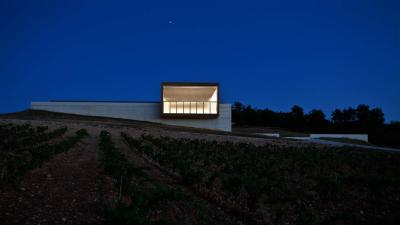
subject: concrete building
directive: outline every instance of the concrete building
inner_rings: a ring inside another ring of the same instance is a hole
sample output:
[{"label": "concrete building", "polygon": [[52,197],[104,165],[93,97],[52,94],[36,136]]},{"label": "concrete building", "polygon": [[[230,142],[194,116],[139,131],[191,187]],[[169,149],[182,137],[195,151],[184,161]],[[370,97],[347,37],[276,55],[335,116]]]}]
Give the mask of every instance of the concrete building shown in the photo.
[{"label": "concrete building", "polygon": [[231,104],[221,104],[219,101],[219,85],[215,83],[170,83],[164,82],[161,88],[161,102],[116,102],[94,101],[61,101],[39,102],[31,102],[31,109],[44,110],[49,111],[83,115],[111,117],[162,123],[166,124],[227,131],[231,131]]}]

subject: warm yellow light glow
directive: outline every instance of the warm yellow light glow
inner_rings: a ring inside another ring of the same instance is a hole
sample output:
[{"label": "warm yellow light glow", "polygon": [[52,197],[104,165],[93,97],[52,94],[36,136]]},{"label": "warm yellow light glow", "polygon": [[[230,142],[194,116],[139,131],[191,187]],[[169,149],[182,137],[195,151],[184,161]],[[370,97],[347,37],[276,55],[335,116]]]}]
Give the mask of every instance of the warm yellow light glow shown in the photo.
[{"label": "warm yellow light glow", "polygon": [[210,102],[205,102],[203,103],[204,105],[204,114],[210,114]]},{"label": "warm yellow light glow", "polygon": [[163,112],[166,113],[170,113],[170,103],[168,102],[164,102]]},{"label": "warm yellow light glow", "polygon": [[186,114],[190,114],[190,108],[191,110],[190,106],[190,102],[184,102],[184,107],[183,105],[184,109],[184,113]]},{"label": "warm yellow light glow", "polygon": [[175,102],[170,102],[170,113],[177,113],[177,103]]},{"label": "warm yellow light glow", "polygon": [[183,102],[177,102],[177,113],[178,113],[182,114],[183,112]]},{"label": "warm yellow light glow", "polygon": [[172,86],[163,86],[163,113],[170,114],[218,114],[218,86]]},{"label": "warm yellow light glow", "polygon": [[218,109],[217,111],[218,106],[217,108],[217,102],[211,102],[211,112],[209,113],[213,114],[217,114],[217,113]]},{"label": "warm yellow light glow", "polygon": [[196,114],[197,112],[196,106],[196,102],[190,102],[191,107],[190,110],[191,115],[192,114]]},{"label": "warm yellow light glow", "polygon": [[203,102],[197,102],[197,114],[203,114],[204,111]]}]

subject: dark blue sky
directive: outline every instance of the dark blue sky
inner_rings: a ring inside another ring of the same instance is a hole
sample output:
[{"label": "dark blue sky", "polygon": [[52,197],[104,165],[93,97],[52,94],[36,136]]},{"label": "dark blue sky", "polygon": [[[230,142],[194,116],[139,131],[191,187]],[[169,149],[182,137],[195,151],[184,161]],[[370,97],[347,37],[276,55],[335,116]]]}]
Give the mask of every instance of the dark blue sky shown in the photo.
[{"label": "dark blue sky", "polygon": [[21,110],[29,107],[30,101],[57,99],[106,100],[160,100],[160,81],[220,82],[222,102],[239,101],[262,108],[267,107],[274,110],[287,111],[295,104],[303,106],[306,111],[315,108],[323,109],[328,115],[336,107],[354,106],[363,103],[382,108],[386,115],[387,121],[400,119],[400,1],[370,0],[351,1],[347,0],[317,1],[184,1],[52,1],[29,1],[1,0],[0,8],[0,113]]}]

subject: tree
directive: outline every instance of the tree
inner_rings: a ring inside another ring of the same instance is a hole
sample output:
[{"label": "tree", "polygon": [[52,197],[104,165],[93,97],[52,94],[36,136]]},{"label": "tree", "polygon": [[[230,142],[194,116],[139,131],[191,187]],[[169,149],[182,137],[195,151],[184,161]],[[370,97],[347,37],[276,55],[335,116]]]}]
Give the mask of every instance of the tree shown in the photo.
[{"label": "tree", "polygon": [[238,112],[242,111],[243,107],[243,104],[239,102],[235,102],[232,107],[232,111]]},{"label": "tree", "polygon": [[304,112],[303,108],[299,107],[301,106],[295,105],[291,108],[291,110],[290,115],[291,113],[292,118],[299,119],[303,119],[304,117]]},{"label": "tree", "polygon": [[340,109],[336,109],[332,112],[331,117],[331,119],[333,123],[338,124],[339,124],[343,123],[344,119],[343,121],[344,117],[343,119],[343,113]]},{"label": "tree", "polygon": [[307,121],[308,125],[311,130],[319,131],[323,131],[325,128],[326,130],[327,124],[330,122],[325,119],[325,115],[322,110],[314,109],[307,115]]},{"label": "tree", "polygon": [[[295,105],[291,108],[291,112],[285,115],[289,118],[286,120],[288,124],[288,125],[286,126],[299,131],[302,130],[304,130],[305,124],[305,117],[303,108],[297,105]],[[285,116],[284,114],[283,116]]]},{"label": "tree", "polygon": [[300,106],[296,105],[292,107],[290,112],[277,112],[267,109],[261,109],[253,108],[249,105],[244,105],[239,102],[235,102],[232,107],[232,114],[233,122],[237,125],[268,126],[279,127],[298,131],[321,132],[325,132],[329,131],[334,132],[342,132],[346,133],[363,132],[367,133],[383,126],[385,121],[383,111],[379,108],[375,108],[371,109],[369,105],[362,104],[355,108],[350,107],[346,109],[335,109],[331,115],[331,120],[327,120],[323,111],[321,110],[313,110],[305,115],[303,110]]},{"label": "tree", "polygon": [[240,102],[235,102],[233,106],[232,107],[232,116],[233,122],[237,125],[241,125],[245,124],[244,117],[244,116],[242,112],[244,107]]},{"label": "tree", "polygon": [[375,108],[370,111],[370,126],[379,126],[383,125],[385,121],[384,116],[384,115],[383,111],[379,108]]},{"label": "tree", "polygon": [[360,124],[360,125],[364,125],[368,124],[369,119],[370,115],[370,108],[369,106],[364,104],[360,104],[356,109],[357,119]]},{"label": "tree", "polygon": [[350,107],[348,109],[344,109],[342,115],[342,121],[345,123],[349,123],[357,121],[357,112],[354,108]]}]

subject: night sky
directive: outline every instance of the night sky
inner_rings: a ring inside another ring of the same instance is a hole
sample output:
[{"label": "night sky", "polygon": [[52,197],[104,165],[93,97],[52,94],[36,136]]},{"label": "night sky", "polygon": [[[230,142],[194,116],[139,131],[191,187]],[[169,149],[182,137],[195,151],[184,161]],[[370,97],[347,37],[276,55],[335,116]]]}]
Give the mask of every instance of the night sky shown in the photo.
[{"label": "night sky", "polygon": [[289,111],[294,104],[304,107],[305,111],[315,108],[323,109],[328,116],[334,108],[352,107],[362,103],[383,108],[387,121],[400,119],[400,1],[372,0],[351,1],[347,0],[317,1],[204,1],[96,1],[30,1],[0,0],[0,113],[18,111],[28,108],[31,101],[45,101],[53,99],[83,100],[154,101],[160,100],[160,83],[164,81],[219,82],[221,87],[221,101],[231,103],[236,101],[262,108],[266,107],[278,111]]}]

